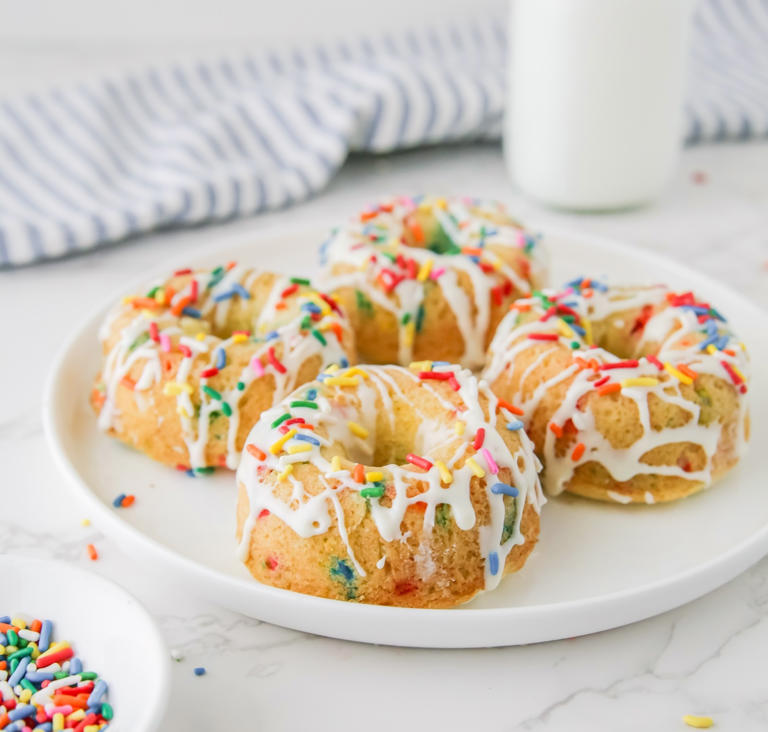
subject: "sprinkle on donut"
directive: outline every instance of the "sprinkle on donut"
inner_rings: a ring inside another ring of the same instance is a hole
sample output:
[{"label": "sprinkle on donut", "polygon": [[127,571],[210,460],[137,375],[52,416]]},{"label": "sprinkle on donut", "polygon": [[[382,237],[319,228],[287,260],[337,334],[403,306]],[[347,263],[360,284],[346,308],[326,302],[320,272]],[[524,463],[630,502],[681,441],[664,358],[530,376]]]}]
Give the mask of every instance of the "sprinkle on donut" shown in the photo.
[{"label": "sprinkle on donut", "polygon": [[371,208],[335,231],[322,247],[321,257],[327,261],[323,287],[336,293],[353,319],[361,361],[408,364],[413,359],[432,358],[450,360],[471,368],[481,367],[486,349],[497,323],[513,300],[528,295],[544,274],[538,238],[528,233],[498,203],[469,198],[441,198],[433,196],[397,197]]}]

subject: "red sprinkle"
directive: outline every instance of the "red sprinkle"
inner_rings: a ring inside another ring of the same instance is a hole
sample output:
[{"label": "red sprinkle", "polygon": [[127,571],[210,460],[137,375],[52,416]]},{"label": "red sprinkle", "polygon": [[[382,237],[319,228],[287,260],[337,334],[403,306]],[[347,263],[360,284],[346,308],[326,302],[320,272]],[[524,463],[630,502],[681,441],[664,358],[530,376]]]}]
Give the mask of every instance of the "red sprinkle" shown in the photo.
[{"label": "red sprinkle", "polygon": [[285,298],[288,297],[294,293],[299,290],[299,284],[295,283],[284,289],[281,293],[281,298]]},{"label": "red sprinkle", "polygon": [[265,564],[268,569],[273,570],[277,568],[278,564],[277,559],[271,556],[268,556],[265,561]]},{"label": "red sprinkle", "polygon": [[305,422],[304,418],[300,417],[293,417],[293,418],[286,420],[283,424],[287,426],[288,425],[294,424],[303,423]]},{"label": "red sprinkle", "polygon": [[721,364],[726,371],[729,375],[732,381],[736,385],[741,384],[743,380],[739,376],[728,362],[722,359]]},{"label": "red sprinkle", "polygon": [[178,345],[178,349],[186,358],[190,358],[192,357],[192,353],[190,348],[183,344]]},{"label": "red sprinkle", "polygon": [[149,331],[150,337],[154,342],[159,342],[159,335],[157,323],[153,321],[149,325]]},{"label": "red sprinkle", "polygon": [[190,294],[191,302],[196,302],[198,295],[198,281],[193,279],[190,284]]},{"label": "red sprinkle", "polygon": [[585,445],[580,442],[574,448],[571,455],[571,460],[575,461],[579,460],[582,456],[585,450]]},{"label": "red sprinkle", "polygon": [[602,364],[598,367],[602,370],[605,370],[623,368],[636,368],[639,364],[638,360],[633,359],[631,360],[626,360],[613,363],[608,363]]},{"label": "red sprinkle", "polygon": [[[98,552],[93,544],[88,544],[86,548],[87,548],[88,555],[91,560],[94,561],[98,559]],[[39,661],[37,666],[40,667]]]},{"label": "red sprinkle", "polygon": [[498,402],[497,408],[503,408],[507,410],[513,414],[520,416],[524,414],[523,410],[511,404],[503,399],[499,399]]},{"label": "red sprinkle", "polygon": [[431,462],[422,457],[416,455],[412,453],[406,454],[406,461],[415,466],[427,471],[431,469],[433,465]]},{"label": "red sprinkle", "polygon": [[174,272],[174,276],[181,276],[193,273],[191,268],[183,268],[185,269],[181,269]]},{"label": "red sprinkle", "polygon": [[445,372],[421,371],[418,375],[420,379],[445,380],[449,380],[453,375],[453,373],[449,371]]},{"label": "red sprinkle", "polygon": [[258,517],[260,519],[270,515],[270,511],[268,509],[264,508],[259,512]]},{"label": "red sprinkle", "polygon": [[287,371],[286,367],[277,359],[274,352],[274,348],[270,346],[267,353],[270,364],[280,373],[286,373]]},{"label": "red sprinkle", "polygon": [[665,369],[662,363],[656,356],[652,355],[646,356],[646,360],[656,366],[660,370]]},{"label": "red sprinkle", "polygon": [[452,373],[451,376],[448,380],[449,385],[451,386],[454,391],[459,391],[461,387],[458,381]]},{"label": "red sprinkle", "polygon": [[482,447],[484,440],[485,435],[485,431],[482,427],[478,429],[473,442],[473,449],[478,450]]},{"label": "red sprinkle", "polygon": [[528,335],[528,339],[542,341],[558,341],[559,337],[557,334],[545,333],[532,333]]},{"label": "red sprinkle", "polygon": [[321,299],[329,305],[333,311],[337,313],[337,314],[341,314],[341,310],[338,304],[331,297],[324,293],[318,293]]},{"label": "red sprinkle", "polygon": [[597,388],[602,386],[608,382],[610,378],[611,377],[607,375],[593,383],[593,387]]},{"label": "red sprinkle", "polygon": [[[71,647],[66,647],[52,653],[39,656],[36,661],[37,669],[46,667],[54,663],[62,662],[70,658],[75,654]],[[89,545],[87,546],[91,547],[94,545]]]},{"label": "red sprinkle", "polygon": [[209,378],[214,376],[219,373],[219,369],[215,367],[211,367],[200,372],[200,376],[203,378]]},{"label": "red sprinkle", "polygon": [[247,452],[259,460],[263,461],[266,457],[266,454],[254,444],[250,443],[246,447]]},{"label": "red sprinkle", "polygon": [[562,437],[563,435],[563,431],[562,427],[559,426],[554,423],[550,423],[549,425],[549,429],[553,432],[558,439]]}]

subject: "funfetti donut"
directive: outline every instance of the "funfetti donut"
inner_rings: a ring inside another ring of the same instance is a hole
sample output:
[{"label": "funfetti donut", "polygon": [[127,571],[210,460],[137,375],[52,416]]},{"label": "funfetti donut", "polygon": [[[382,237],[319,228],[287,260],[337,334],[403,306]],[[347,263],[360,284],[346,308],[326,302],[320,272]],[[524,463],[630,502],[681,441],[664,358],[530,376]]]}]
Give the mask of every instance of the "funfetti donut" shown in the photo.
[{"label": "funfetti donut", "polygon": [[208,473],[218,466],[236,468],[247,433],[263,411],[300,384],[313,379],[323,368],[334,363],[355,363],[352,328],[333,299],[313,289],[308,280],[263,272],[232,263],[209,270],[180,270],[140,295],[125,298],[108,316],[100,332],[104,359],[91,396],[100,428],[165,464]]},{"label": "funfetti donut", "polygon": [[496,393],[523,410],[525,426],[543,463],[542,483],[549,494],[568,492],[608,501],[650,503],[676,500],[707,487],[740,461],[750,432],[747,402],[749,362],[745,347],[731,331],[719,311],[690,292],[674,292],[666,287],[609,287],[597,280],[577,279],[560,291],[537,292],[533,298],[516,302],[499,327],[491,345],[484,375]]},{"label": "funfetti donut", "polygon": [[506,404],[496,398],[486,384],[458,366],[425,362],[408,369],[398,366],[359,366],[346,369],[331,368],[263,414],[249,435],[237,477],[239,492],[237,520],[241,557],[254,577],[265,584],[328,598],[378,604],[417,607],[449,607],[470,599],[478,592],[496,587],[503,575],[520,569],[535,545],[539,530],[539,509],[543,501],[537,474],[539,466],[530,442]]},{"label": "funfetti donut", "polygon": [[326,290],[336,293],[353,323],[361,362],[409,364],[412,360],[430,359],[451,361],[473,369],[483,366],[487,345],[511,301],[529,295],[533,288],[542,285],[543,265],[540,245],[499,203],[470,198],[398,197],[383,202],[359,214],[336,230],[323,246],[321,259],[327,264],[320,280]]}]

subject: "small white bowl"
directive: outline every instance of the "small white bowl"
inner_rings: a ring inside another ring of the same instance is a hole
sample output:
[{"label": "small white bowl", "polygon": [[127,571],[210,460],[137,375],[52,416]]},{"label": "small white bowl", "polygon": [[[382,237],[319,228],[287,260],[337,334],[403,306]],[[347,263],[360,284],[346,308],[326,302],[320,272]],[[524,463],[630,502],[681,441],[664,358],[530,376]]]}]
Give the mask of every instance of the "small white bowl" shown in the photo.
[{"label": "small white bowl", "polygon": [[122,588],[96,574],[65,563],[3,554],[0,558],[0,575],[3,589],[0,593],[0,615],[16,613],[53,622],[53,639],[71,642],[86,671],[94,671],[109,684],[108,700],[114,709],[114,721],[109,725],[110,732],[152,732],[160,727],[169,691],[170,668],[169,655],[162,638],[152,619],[140,604]]}]

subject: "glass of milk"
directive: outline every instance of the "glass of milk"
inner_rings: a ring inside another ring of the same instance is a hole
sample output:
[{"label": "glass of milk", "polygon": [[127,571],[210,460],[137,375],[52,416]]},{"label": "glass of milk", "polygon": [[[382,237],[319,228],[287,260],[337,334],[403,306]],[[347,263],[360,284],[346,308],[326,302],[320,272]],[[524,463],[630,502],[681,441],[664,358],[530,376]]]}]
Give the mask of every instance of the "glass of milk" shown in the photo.
[{"label": "glass of milk", "polygon": [[683,100],[690,20],[694,0],[511,0],[509,99],[505,124],[505,157],[511,174],[523,192],[552,206],[578,210],[607,210],[642,205],[658,196],[676,169],[682,140]]}]

